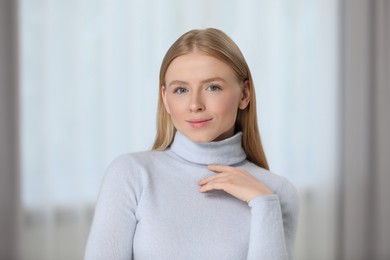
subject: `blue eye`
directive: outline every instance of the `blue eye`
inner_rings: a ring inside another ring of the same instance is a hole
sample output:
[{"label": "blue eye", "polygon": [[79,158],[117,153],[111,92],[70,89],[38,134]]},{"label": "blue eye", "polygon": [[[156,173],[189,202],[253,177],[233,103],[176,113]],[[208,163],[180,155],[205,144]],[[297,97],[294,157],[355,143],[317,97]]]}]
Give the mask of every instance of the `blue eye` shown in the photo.
[{"label": "blue eye", "polygon": [[216,91],[220,90],[220,87],[216,85],[212,85],[207,88],[212,91]]},{"label": "blue eye", "polygon": [[179,94],[183,94],[189,91],[183,87],[179,87],[177,88],[176,88],[174,92]]}]

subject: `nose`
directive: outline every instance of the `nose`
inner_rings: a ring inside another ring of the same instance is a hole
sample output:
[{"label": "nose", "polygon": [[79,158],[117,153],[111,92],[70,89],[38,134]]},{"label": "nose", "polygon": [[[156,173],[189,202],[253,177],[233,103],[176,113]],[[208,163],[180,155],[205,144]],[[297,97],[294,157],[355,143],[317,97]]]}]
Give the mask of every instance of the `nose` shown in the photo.
[{"label": "nose", "polygon": [[189,108],[190,112],[200,112],[205,110],[205,107],[201,97],[198,93],[193,93],[191,97],[190,104],[189,103]]}]

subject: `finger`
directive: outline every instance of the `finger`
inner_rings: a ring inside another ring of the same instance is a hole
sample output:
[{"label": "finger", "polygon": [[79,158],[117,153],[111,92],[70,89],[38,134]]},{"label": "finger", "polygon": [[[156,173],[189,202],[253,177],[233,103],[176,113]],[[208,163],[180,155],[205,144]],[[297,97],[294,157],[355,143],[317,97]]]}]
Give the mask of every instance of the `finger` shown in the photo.
[{"label": "finger", "polygon": [[225,165],[220,165],[210,164],[212,165],[208,165],[208,169],[215,172],[232,172],[236,170],[237,169],[231,166]]},{"label": "finger", "polygon": [[219,173],[212,175],[206,178],[201,180],[198,184],[201,185],[203,185],[207,183],[218,179],[222,177],[225,177],[230,174],[228,173]]},{"label": "finger", "polygon": [[241,168],[236,168],[231,166],[225,165],[208,165],[208,169],[215,172],[219,173],[226,172],[224,173],[229,173],[237,175],[237,174],[242,175],[249,175],[246,170],[245,170]]},{"label": "finger", "polygon": [[200,187],[199,191],[201,192],[205,192],[213,190],[226,190],[229,184],[228,179],[228,177],[223,178],[219,179],[221,180],[210,182]]}]

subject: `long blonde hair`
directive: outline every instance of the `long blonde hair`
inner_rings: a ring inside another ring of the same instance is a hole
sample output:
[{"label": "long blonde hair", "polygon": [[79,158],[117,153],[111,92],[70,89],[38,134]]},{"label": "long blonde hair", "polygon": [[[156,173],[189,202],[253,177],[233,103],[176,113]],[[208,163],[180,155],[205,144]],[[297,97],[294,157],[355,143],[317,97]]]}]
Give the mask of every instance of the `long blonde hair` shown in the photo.
[{"label": "long blonde hair", "polygon": [[247,156],[247,159],[257,165],[268,170],[269,168],[260,137],[257,120],[255,92],[254,85],[250,71],[245,59],[239,48],[230,37],[220,30],[212,28],[201,30],[192,30],[184,34],[174,42],[167,52],[162,62],[160,70],[159,87],[159,94],[157,114],[157,132],[154,144],[152,150],[165,150],[172,144],[176,130],[164,106],[162,98],[162,88],[165,84],[165,78],[166,72],[170,64],[176,57],[196,51],[199,51],[216,58],[228,64],[235,72],[238,79],[242,82],[248,81],[250,96],[250,100],[249,104],[244,110],[238,109],[238,112],[235,127],[235,131],[242,131],[243,135],[242,146]]}]

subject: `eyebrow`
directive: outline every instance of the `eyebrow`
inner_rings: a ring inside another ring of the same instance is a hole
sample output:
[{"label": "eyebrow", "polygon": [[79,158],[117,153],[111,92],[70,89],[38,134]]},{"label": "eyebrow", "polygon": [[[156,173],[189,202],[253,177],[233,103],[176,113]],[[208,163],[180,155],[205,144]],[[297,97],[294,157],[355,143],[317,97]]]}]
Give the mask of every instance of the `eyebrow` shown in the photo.
[{"label": "eyebrow", "polygon": [[[200,83],[203,84],[215,81],[219,81],[226,82],[226,80],[220,77],[211,77],[213,78],[209,78],[201,81]],[[172,85],[188,85],[188,82],[179,80],[175,80],[171,82],[168,86],[168,87]]]}]

